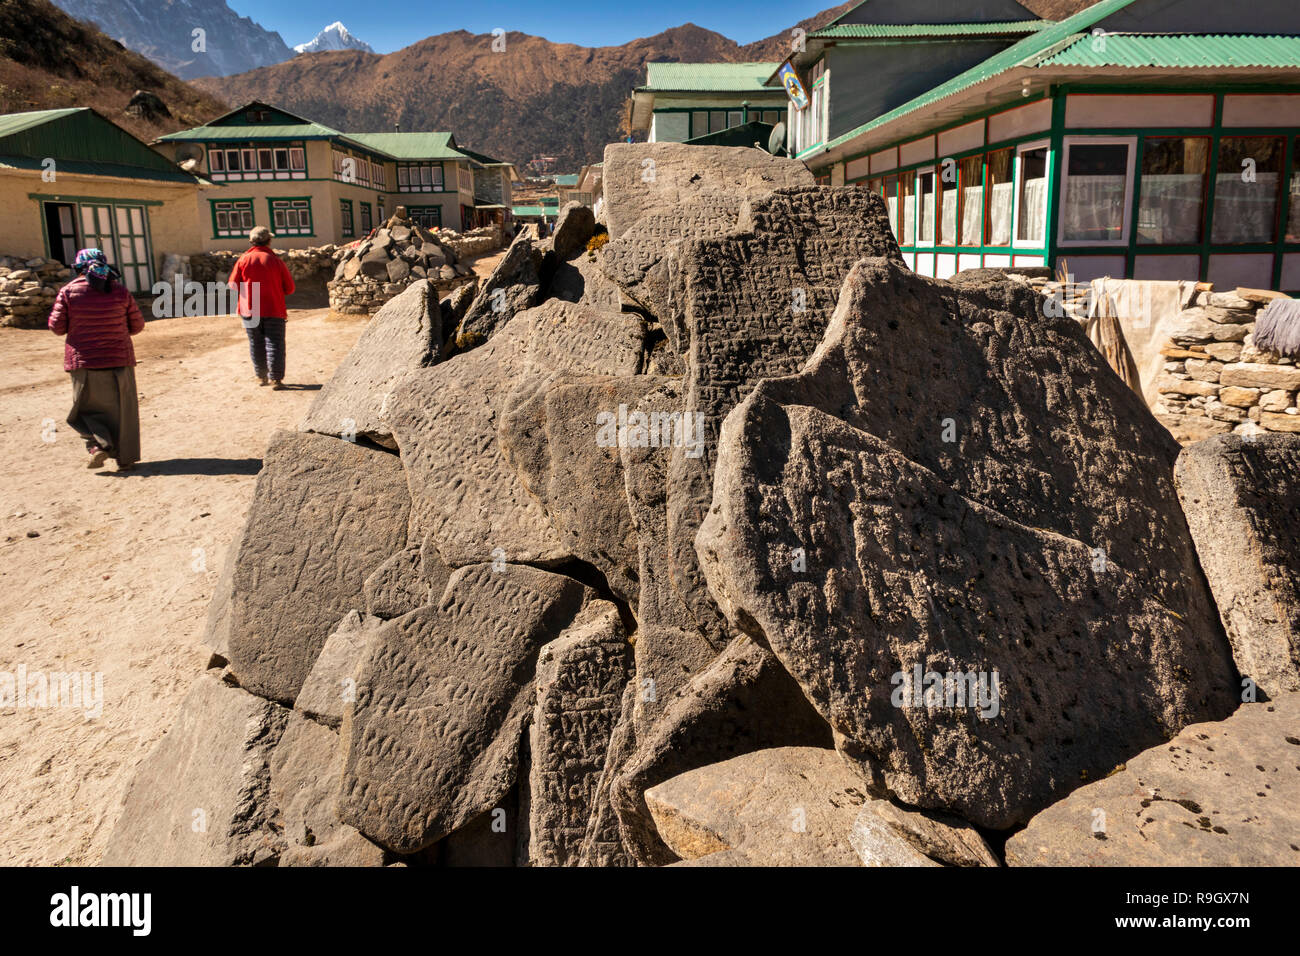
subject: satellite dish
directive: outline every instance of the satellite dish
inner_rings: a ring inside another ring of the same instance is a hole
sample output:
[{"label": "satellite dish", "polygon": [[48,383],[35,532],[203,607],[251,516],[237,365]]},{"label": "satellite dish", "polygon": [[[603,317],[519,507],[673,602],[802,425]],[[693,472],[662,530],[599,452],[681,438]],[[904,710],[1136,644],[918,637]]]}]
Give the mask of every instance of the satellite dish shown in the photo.
[{"label": "satellite dish", "polygon": [[769,137],[768,146],[768,150],[771,154],[779,156],[784,154],[785,150],[786,128],[784,122],[779,122],[774,127]]},{"label": "satellite dish", "polygon": [[178,164],[186,161],[192,160],[196,162],[201,162],[204,157],[204,150],[201,144],[195,143],[184,143],[178,147],[176,154],[176,161]]}]

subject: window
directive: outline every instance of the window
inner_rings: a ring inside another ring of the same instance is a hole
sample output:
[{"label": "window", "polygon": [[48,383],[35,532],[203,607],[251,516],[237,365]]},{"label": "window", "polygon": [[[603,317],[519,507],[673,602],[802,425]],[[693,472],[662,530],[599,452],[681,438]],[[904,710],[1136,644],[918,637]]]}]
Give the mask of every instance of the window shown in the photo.
[{"label": "window", "polygon": [[1274,137],[1224,137],[1220,141],[1213,213],[1212,244],[1267,243],[1274,241],[1283,158],[1283,139]]},{"label": "window", "polygon": [[289,149],[289,168],[293,171],[300,171],[305,172],[305,150],[301,147],[293,147]]},{"label": "window", "polygon": [[410,219],[426,229],[436,229],[441,227],[441,208],[437,206],[429,206],[427,207],[410,207],[407,212]]},{"label": "window", "polygon": [[225,151],[219,150],[209,152],[209,167],[211,172],[216,173],[220,173],[225,171]]},{"label": "window", "polygon": [[1048,147],[1044,145],[1018,147],[1018,169],[1019,177],[1017,225],[1015,235],[1016,244],[1044,246],[1045,234],[1047,189]]},{"label": "window", "polygon": [[697,111],[691,113],[690,126],[690,138],[694,138],[709,132],[709,115],[707,111]]},{"label": "window", "polygon": [[984,155],[976,155],[959,160],[960,215],[959,245],[980,247],[983,233]]},{"label": "window", "polygon": [[883,183],[883,196],[891,229],[897,238],[900,232],[899,219],[898,180],[897,175],[892,175],[884,178]]},{"label": "window", "polygon": [[939,245],[948,246],[955,246],[957,241],[958,185],[958,169],[955,163],[948,161],[941,167],[940,184],[940,214]]},{"label": "window", "polygon": [[368,235],[373,228],[372,213],[371,203],[363,202],[360,205],[360,210],[361,230],[363,235]]},{"label": "window", "polygon": [[227,150],[225,160],[227,171],[232,172],[242,172],[241,151],[237,149],[231,150]]},{"label": "window", "polygon": [[1013,150],[1009,148],[988,153],[987,166],[987,209],[985,227],[985,243],[990,246],[1009,246],[1011,239],[1011,227],[1014,197],[1013,166]]},{"label": "window", "polygon": [[443,168],[441,163],[437,164],[398,164],[398,192],[422,192],[441,191],[443,187]]},{"label": "window", "polygon": [[256,168],[267,174],[264,178],[271,178],[269,175],[274,168],[273,159],[273,149],[257,149],[258,166]]},{"label": "window", "polygon": [[355,237],[355,232],[353,213],[353,203],[349,200],[340,200],[340,212],[341,232],[343,237]]},{"label": "window", "polygon": [[252,200],[212,201],[215,237],[231,237],[245,235],[254,227]]},{"label": "window", "polygon": [[900,175],[900,203],[902,214],[902,232],[899,238],[899,244],[903,246],[914,245],[916,241],[916,174],[912,172],[907,172]]},{"label": "window", "polygon": [[1060,207],[1062,243],[1085,244],[1126,244],[1128,235],[1128,212],[1131,206],[1133,140],[1090,138],[1067,138],[1065,145],[1065,169]]},{"label": "window", "polygon": [[251,148],[245,148],[240,151],[242,159],[242,165],[244,169],[249,171],[256,170],[257,166],[256,161],[256,151]]},{"label": "window", "polygon": [[918,184],[918,203],[919,231],[917,245],[933,245],[935,236],[935,170],[931,169],[917,172]]},{"label": "window", "polygon": [[309,199],[270,199],[269,204],[272,216],[272,231],[280,235],[311,235],[313,231]]},{"label": "window", "polygon": [[386,187],[386,175],[385,168],[383,163],[371,163],[372,182],[375,187],[381,189]]},{"label": "window", "polygon": [[1144,244],[1199,244],[1201,240],[1209,160],[1210,139],[1202,137],[1147,137],[1144,141],[1141,171],[1139,208],[1137,226],[1137,242]]},{"label": "window", "polygon": [[[1289,208],[1288,223],[1285,237],[1287,242],[1300,242],[1300,164],[1296,164],[1289,186]],[[1300,150],[1300,139],[1296,139],[1295,149]]]},{"label": "window", "polygon": [[277,172],[282,171],[288,171],[289,167],[289,152],[287,148],[276,148],[274,151],[274,167]]}]

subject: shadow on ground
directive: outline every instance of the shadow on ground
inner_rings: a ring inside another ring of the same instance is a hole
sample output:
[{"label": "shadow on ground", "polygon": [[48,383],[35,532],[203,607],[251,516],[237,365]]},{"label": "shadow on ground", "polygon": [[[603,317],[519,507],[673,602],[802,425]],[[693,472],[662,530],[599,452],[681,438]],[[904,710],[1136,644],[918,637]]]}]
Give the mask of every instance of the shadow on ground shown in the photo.
[{"label": "shadow on ground", "polygon": [[140,462],[135,469],[128,471],[116,471],[112,467],[98,473],[102,476],[117,477],[137,477],[191,475],[255,475],[261,470],[262,460],[258,458],[227,459],[223,458],[181,458]]}]

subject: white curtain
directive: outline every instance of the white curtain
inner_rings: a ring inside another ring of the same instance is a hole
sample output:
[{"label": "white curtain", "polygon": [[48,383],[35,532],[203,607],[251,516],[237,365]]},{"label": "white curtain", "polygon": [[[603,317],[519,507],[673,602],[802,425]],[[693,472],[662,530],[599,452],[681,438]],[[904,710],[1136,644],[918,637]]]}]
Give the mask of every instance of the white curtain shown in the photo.
[{"label": "white curtain", "polygon": [[1012,211],[1014,194],[1013,182],[994,183],[991,190],[989,214],[990,224],[990,233],[989,244],[995,246],[1010,245]]},{"label": "white curtain", "polygon": [[1047,189],[1046,177],[1022,181],[1020,194],[1019,227],[1017,231],[1017,238],[1024,241],[1035,242],[1043,242],[1044,236]]},{"label": "white curtain", "polygon": [[1064,199],[1061,209],[1064,223],[1064,238],[1068,240],[1104,241],[1121,239],[1124,222],[1126,177],[1122,175],[1076,175],[1067,177]]},{"label": "white curtain", "polygon": [[1204,175],[1199,173],[1155,174],[1143,173],[1138,225],[1138,242],[1153,244],[1194,244],[1199,241],[1203,202]]},{"label": "white curtain", "polygon": [[982,185],[973,185],[962,188],[963,195],[960,244],[966,246],[982,245],[983,215],[983,194],[984,190]]},{"label": "white curtain", "polygon": [[1224,244],[1273,241],[1275,230],[1274,222],[1280,175],[1273,172],[1257,172],[1255,182],[1243,182],[1240,172],[1219,173],[1216,183],[1212,240],[1213,244]]}]

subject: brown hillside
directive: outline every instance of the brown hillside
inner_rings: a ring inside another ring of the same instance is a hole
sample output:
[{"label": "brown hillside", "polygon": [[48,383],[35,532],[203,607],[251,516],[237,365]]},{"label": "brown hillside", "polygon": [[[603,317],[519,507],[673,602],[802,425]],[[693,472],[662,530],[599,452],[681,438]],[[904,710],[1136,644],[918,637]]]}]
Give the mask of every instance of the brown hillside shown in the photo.
[{"label": "brown hillside", "polygon": [[[0,0],[0,113],[83,106],[90,106],[146,142],[166,132],[200,124],[227,110],[222,100],[169,74],[143,56],[130,51],[89,24],[78,22],[45,0]],[[123,111],[137,89],[155,93],[171,111],[171,116],[152,123]]]}]

